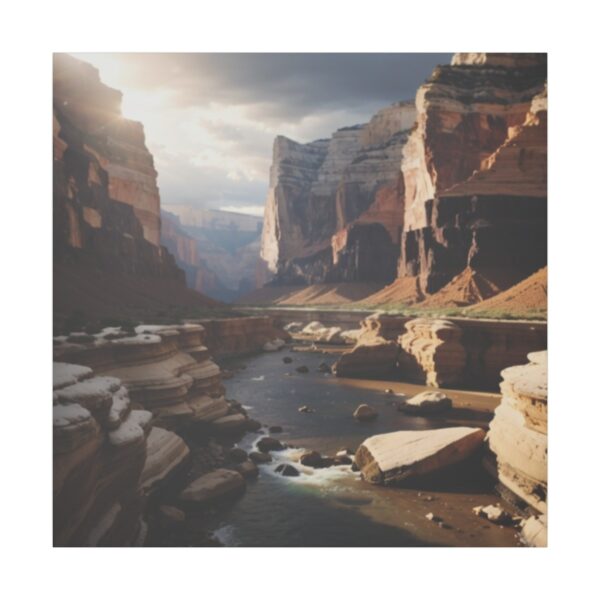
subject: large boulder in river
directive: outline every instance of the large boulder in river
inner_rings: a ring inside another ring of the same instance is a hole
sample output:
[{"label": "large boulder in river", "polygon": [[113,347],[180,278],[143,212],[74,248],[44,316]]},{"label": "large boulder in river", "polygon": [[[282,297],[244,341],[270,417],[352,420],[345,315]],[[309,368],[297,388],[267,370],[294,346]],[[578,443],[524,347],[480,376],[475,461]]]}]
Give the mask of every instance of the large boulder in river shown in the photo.
[{"label": "large boulder in river", "polygon": [[366,404],[360,404],[353,413],[353,417],[357,420],[363,422],[370,421],[374,419],[378,416],[378,412],[372,407]]},{"label": "large boulder in river", "polygon": [[274,438],[270,437],[263,437],[256,444],[259,451],[265,453],[272,451],[277,451],[284,450],[285,446],[278,440]]},{"label": "large boulder in river", "polygon": [[325,329],[325,327],[321,322],[317,321],[312,321],[314,322],[311,322],[302,329],[302,333],[305,334],[309,335],[313,335],[320,331],[321,330]]},{"label": "large boulder in river", "polygon": [[246,431],[248,420],[246,416],[240,413],[233,413],[235,414],[228,415],[215,420],[211,425],[215,433],[225,435],[229,434],[234,435]]},{"label": "large boulder in river", "polygon": [[432,414],[445,411],[452,407],[452,401],[447,395],[442,392],[436,391],[426,391],[414,396],[398,406],[399,410],[414,414]]},{"label": "large boulder in river", "polygon": [[366,378],[383,379],[394,376],[396,369],[396,364],[398,352],[398,344],[394,341],[386,340],[382,338],[375,338],[364,342],[360,342],[351,350],[342,354],[333,366],[333,371],[337,377],[362,377]]},{"label": "large boulder in river", "polygon": [[398,483],[410,478],[429,474],[466,459],[480,447],[486,434],[482,429],[466,427],[452,427],[442,429],[418,431],[401,431],[373,436],[364,441],[358,449],[354,459],[365,480],[371,483],[388,485]]},{"label": "large boulder in river", "polygon": [[196,479],[185,488],[180,494],[180,498],[183,502],[199,506],[203,506],[224,499],[234,497],[244,491],[245,487],[245,481],[241,474],[234,470],[222,469],[218,469]]}]

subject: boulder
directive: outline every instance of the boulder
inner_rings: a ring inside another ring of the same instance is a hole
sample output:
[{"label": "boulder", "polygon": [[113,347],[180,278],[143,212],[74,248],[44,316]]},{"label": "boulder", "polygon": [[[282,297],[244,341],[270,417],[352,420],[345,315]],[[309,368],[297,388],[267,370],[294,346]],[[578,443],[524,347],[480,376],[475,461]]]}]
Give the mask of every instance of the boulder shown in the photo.
[{"label": "boulder", "polygon": [[289,464],[281,464],[274,470],[284,476],[291,477],[295,477],[300,475],[299,471],[296,468]]},{"label": "boulder", "polygon": [[301,322],[291,322],[283,327],[284,331],[291,334],[300,333],[305,325]]},{"label": "boulder", "polygon": [[268,429],[269,433],[280,433],[284,430],[283,429],[281,426],[275,425],[274,426],[270,426]]},{"label": "boulder", "polygon": [[547,547],[547,515],[533,516],[527,519],[524,524],[521,533],[521,537],[523,541],[527,546],[536,547]]},{"label": "boulder", "polygon": [[262,464],[272,462],[272,458],[269,453],[263,452],[259,452],[255,451],[249,453],[249,457],[254,463],[258,464]]},{"label": "boulder", "polygon": [[302,334],[312,335],[316,334],[316,333],[321,330],[326,328],[325,327],[321,322],[317,321],[313,321],[307,325],[302,329]]},{"label": "boulder", "polygon": [[234,497],[244,491],[245,487],[245,480],[237,471],[225,469],[218,469],[200,477],[192,482],[181,492],[180,497],[181,501],[198,506],[206,505],[222,499]]},{"label": "boulder", "polygon": [[319,468],[322,462],[322,458],[320,453],[316,451],[311,451],[301,455],[300,459],[300,463],[306,466],[315,468]]},{"label": "boulder", "polygon": [[414,396],[398,406],[398,409],[408,413],[419,414],[433,414],[447,410],[452,407],[452,401],[447,395],[442,392],[430,391],[426,391]]},{"label": "boulder", "polygon": [[214,421],[212,425],[213,430],[218,434],[239,434],[247,429],[247,419],[243,414],[235,413],[220,418]]},{"label": "boulder", "polygon": [[331,367],[328,363],[323,362],[319,364],[318,371],[322,373],[330,373],[332,372],[332,368]]},{"label": "boulder", "polygon": [[268,352],[278,351],[285,346],[285,341],[279,338],[266,342],[263,346],[263,351]]},{"label": "boulder", "polygon": [[358,421],[363,422],[370,421],[374,419],[378,416],[378,412],[370,406],[366,404],[360,404],[353,413],[353,417]]},{"label": "boulder", "polygon": [[337,377],[349,377],[380,378],[393,377],[395,373],[398,350],[398,344],[394,341],[387,340],[382,338],[373,338],[363,342],[359,341],[353,349],[341,355],[332,369]]},{"label": "boulder", "polygon": [[263,437],[256,443],[257,447],[260,452],[280,451],[286,448],[283,443],[278,440],[274,438],[268,437]]},{"label": "boulder", "polygon": [[285,364],[289,364],[293,362],[293,361],[292,357],[286,356],[282,359]]},{"label": "boulder", "polygon": [[418,431],[401,431],[373,436],[364,441],[358,449],[354,458],[355,462],[361,470],[363,478],[370,483],[388,485],[402,482],[413,477],[429,474],[468,458],[480,447],[486,434],[482,429],[466,427],[452,427],[442,429]]},{"label": "boulder", "polygon": [[305,405],[302,406],[298,408],[298,412],[303,413],[311,413],[315,412],[314,409],[311,408]]},{"label": "boulder", "polygon": [[300,373],[304,374],[309,372],[309,370],[307,366],[303,365],[298,367],[297,366],[296,370],[299,374]]}]

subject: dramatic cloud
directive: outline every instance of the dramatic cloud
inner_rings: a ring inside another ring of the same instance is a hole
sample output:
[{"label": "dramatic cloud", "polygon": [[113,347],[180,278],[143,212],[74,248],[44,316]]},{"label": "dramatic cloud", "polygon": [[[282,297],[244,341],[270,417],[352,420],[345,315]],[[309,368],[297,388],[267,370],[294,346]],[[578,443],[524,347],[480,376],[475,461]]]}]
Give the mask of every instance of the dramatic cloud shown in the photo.
[{"label": "dramatic cloud", "polygon": [[192,203],[209,207],[236,207],[248,211],[259,211],[265,199],[273,138],[279,134],[304,142],[330,135],[340,127],[367,121],[375,111],[394,101],[413,98],[417,87],[426,79],[437,64],[449,62],[451,54],[80,54],[76,56],[97,66],[104,82],[123,91],[124,115],[144,122],[148,146],[155,156],[163,203]]}]

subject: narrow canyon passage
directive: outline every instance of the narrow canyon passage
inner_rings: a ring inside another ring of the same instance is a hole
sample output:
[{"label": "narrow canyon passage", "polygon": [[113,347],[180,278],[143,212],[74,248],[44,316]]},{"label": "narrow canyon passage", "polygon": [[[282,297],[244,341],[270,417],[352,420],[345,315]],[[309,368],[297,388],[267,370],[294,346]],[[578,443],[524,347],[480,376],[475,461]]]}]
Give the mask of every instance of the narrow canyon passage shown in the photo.
[{"label": "narrow canyon passage", "polygon": [[[234,361],[229,366],[236,369],[234,377],[226,381],[228,397],[239,401],[248,411],[249,416],[260,421],[264,427],[281,426],[283,431],[272,435],[294,448],[272,453],[274,462],[260,466],[260,476],[249,484],[244,496],[235,503],[210,513],[206,524],[224,545],[239,546],[513,546],[518,544],[515,530],[491,524],[472,513],[472,507],[498,502],[492,483],[477,463],[425,488],[383,488],[365,483],[347,465],[314,470],[297,462],[304,448],[331,455],[342,448],[354,450],[368,436],[404,429],[427,429],[458,425],[485,426],[499,400],[499,395],[473,392],[448,392],[455,401],[456,408],[448,418],[413,417],[397,411],[393,401],[401,398],[384,392],[387,387],[409,396],[428,388],[405,383],[341,379],[318,371],[320,362],[332,363],[337,356],[315,352],[292,352],[285,350]],[[352,416],[353,409],[365,401],[379,411],[379,417],[370,423],[357,423]],[[301,473],[299,477],[284,477],[274,471],[282,463],[292,463]],[[237,445],[249,452],[264,434],[250,432]],[[430,511],[444,518],[445,528],[425,518]],[[295,371],[299,365],[306,365],[310,371],[304,375]],[[315,412],[302,413],[297,410],[305,404]],[[292,356],[292,364],[283,363],[283,356]]]}]

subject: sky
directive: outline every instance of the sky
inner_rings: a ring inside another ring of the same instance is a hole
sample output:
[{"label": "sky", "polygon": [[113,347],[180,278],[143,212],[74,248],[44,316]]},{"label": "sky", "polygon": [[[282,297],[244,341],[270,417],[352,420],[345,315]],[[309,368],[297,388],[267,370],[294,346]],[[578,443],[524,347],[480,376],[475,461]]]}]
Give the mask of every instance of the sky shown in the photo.
[{"label": "sky", "polygon": [[301,142],[328,137],[338,128],[366,122],[378,110],[395,101],[413,99],[418,86],[429,76],[436,65],[450,62],[451,54],[274,54],[80,53],[72,54],[96,66],[104,83],[123,92],[123,116],[144,123],[147,144],[154,157],[162,203],[168,211],[168,204],[186,204],[262,215],[267,192],[273,140],[279,134]]}]

